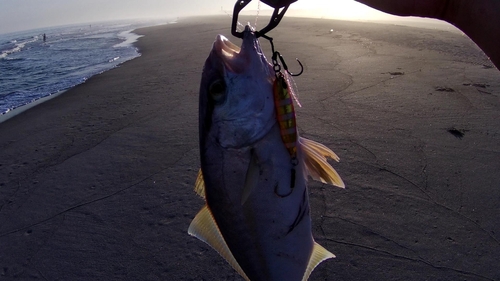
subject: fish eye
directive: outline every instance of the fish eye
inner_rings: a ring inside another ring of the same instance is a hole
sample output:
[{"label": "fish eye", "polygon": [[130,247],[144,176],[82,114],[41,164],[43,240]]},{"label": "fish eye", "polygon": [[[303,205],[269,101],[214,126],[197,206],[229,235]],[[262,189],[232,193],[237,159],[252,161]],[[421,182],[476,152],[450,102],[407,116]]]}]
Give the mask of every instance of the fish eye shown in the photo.
[{"label": "fish eye", "polygon": [[223,101],[225,97],[226,91],[226,85],[223,79],[218,79],[216,80],[210,84],[208,91],[210,96],[214,101],[219,103]]}]

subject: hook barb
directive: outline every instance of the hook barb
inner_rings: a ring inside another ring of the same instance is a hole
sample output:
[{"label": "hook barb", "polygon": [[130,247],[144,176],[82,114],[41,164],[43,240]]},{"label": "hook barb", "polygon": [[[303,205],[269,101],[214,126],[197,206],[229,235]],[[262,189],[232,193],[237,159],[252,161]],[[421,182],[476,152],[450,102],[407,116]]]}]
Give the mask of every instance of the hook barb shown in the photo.
[{"label": "hook barb", "polygon": [[283,66],[283,69],[291,76],[295,76],[293,77],[300,76],[302,74],[304,69],[302,64],[298,58],[296,58],[296,60],[299,64],[301,68],[299,73],[296,74],[292,73],[288,70],[288,66],[285,61],[282,55],[278,52],[276,52],[279,57],[280,60]]},{"label": "hook barb", "polygon": [[298,76],[299,76],[303,73],[304,69],[303,65],[299,59],[297,57],[296,60],[300,66],[301,68],[299,73],[295,74],[294,74],[287,70],[288,74],[295,77]]}]

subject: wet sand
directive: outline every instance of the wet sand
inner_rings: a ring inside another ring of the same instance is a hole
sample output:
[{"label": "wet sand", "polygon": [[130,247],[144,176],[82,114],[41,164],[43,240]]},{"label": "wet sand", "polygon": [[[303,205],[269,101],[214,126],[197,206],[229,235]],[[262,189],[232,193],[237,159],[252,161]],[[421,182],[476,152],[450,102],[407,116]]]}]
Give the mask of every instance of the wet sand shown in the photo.
[{"label": "wet sand", "polygon": [[[305,73],[296,79],[302,108],[298,109],[297,121],[302,135],[327,145],[340,156],[342,162],[333,164],[347,185],[344,190],[313,182],[309,184],[314,237],[318,242],[337,255],[336,259],[323,262],[313,273],[310,280],[500,280],[500,93],[500,73],[471,41],[458,33],[409,27],[325,20],[286,18],[272,34],[276,47],[286,59],[292,72],[298,68],[293,58],[298,57],[305,66]],[[137,44],[143,55],[112,70],[93,77],[83,84],[0,124],[0,280],[240,280],[237,274],[208,246],[187,234],[188,224],[204,203],[192,190],[199,165],[198,146],[198,88],[203,64],[216,35],[220,33],[238,43],[230,34],[230,17],[184,19],[177,24],[140,29],[136,32],[144,35]],[[269,57],[269,43],[261,42]]]}]

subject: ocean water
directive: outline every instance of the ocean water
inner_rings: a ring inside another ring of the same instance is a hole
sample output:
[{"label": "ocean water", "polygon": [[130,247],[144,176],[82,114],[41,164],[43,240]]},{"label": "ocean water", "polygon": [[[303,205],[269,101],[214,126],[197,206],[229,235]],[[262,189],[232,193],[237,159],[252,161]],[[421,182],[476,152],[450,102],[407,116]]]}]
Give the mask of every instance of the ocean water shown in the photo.
[{"label": "ocean water", "polygon": [[124,62],[140,56],[140,52],[132,45],[140,36],[131,32],[137,28],[165,23],[169,21],[143,21],[125,22],[121,21],[57,27],[25,31],[7,34],[0,34],[0,115],[5,114],[14,109],[68,89],[84,82],[92,76],[113,68]]}]

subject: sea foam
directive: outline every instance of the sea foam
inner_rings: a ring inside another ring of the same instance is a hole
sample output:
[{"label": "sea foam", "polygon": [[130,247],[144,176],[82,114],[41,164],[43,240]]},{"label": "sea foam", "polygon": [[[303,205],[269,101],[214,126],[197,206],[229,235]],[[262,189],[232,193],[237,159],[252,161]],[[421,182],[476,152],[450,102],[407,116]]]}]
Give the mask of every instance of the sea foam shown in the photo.
[{"label": "sea foam", "polygon": [[[39,99],[68,89],[84,82],[92,76],[113,68],[124,62],[139,56],[139,51],[132,45],[142,36],[132,33],[134,29],[158,24],[157,21],[143,21],[139,22],[113,22],[66,26],[26,31],[8,34],[0,34],[0,115],[7,113],[13,109],[33,102]],[[42,40],[45,33],[46,41]]]}]

